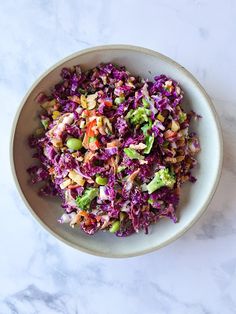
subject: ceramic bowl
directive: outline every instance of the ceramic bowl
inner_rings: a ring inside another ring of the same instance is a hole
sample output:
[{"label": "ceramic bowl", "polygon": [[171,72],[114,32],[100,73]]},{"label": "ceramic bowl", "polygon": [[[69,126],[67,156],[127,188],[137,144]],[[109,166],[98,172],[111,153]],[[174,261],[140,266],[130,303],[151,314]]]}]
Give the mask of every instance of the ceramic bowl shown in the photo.
[{"label": "ceramic bowl", "polygon": [[[76,53],[64,59],[53,66],[36,81],[27,93],[22,102],[16,116],[12,132],[11,149],[11,163],[16,184],[22,198],[29,210],[40,224],[56,237],[72,247],[91,254],[108,257],[127,257],[141,255],[158,249],[177,239],[196,222],[206,209],[213,195],[220,177],[222,162],[222,139],[219,122],[211,100],[196,79],[183,67],[164,55],[154,51],[138,47],[123,45],[111,45],[87,49]],[[119,238],[105,232],[100,232],[93,236],[86,235],[78,228],[72,229],[67,224],[61,225],[56,221],[62,213],[59,199],[45,198],[39,197],[37,193],[39,187],[30,185],[26,169],[33,164],[32,152],[27,143],[28,136],[38,127],[37,108],[34,99],[41,91],[49,91],[60,79],[59,75],[62,68],[80,64],[84,70],[95,66],[101,62],[112,62],[126,66],[129,71],[144,78],[152,79],[155,75],[163,73],[179,82],[183,89],[185,94],[183,107],[187,110],[194,110],[202,116],[201,121],[193,125],[193,129],[199,134],[202,149],[198,156],[199,164],[195,172],[198,180],[195,184],[184,184],[181,194],[181,200],[178,210],[179,222],[175,224],[168,219],[163,219],[150,228],[150,234],[146,235],[142,232],[133,235],[126,238]]]}]

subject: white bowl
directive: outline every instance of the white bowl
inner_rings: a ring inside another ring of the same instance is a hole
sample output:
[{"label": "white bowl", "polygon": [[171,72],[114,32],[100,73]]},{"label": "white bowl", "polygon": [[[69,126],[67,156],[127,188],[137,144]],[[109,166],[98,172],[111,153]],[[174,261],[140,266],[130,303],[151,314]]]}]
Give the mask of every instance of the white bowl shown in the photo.
[{"label": "white bowl", "polygon": [[[92,48],[78,52],[64,59],[53,66],[36,81],[25,96],[16,115],[12,133],[11,150],[11,161],[14,177],[20,194],[26,205],[35,218],[50,232],[59,239],[77,249],[91,254],[108,257],[129,257],[144,254],[160,248],[175,240],[194,224],[206,209],[213,195],[220,177],[222,162],[222,137],[218,120],[215,110],[211,101],[204,90],[194,77],[184,68],[169,58],[154,51],[138,47],[123,45],[112,45]],[[150,228],[150,234],[146,235],[142,232],[125,238],[119,238],[109,233],[100,232],[93,236],[86,235],[78,228],[73,229],[66,225],[58,224],[57,219],[63,212],[60,206],[60,200],[42,198],[37,195],[38,186],[33,186],[29,183],[29,179],[26,169],[33,164],[32,151],[28,146],[27,141],[28,137],[38,125],[37,106],[34,101],[37,94],[42,91],[48,91],[60,79],[59,75],[62,68],[80,64],[84,70],[95,66],[101,62],[112,62],[126,66],[129,71],[144,78],[152,79],[157,74],[164,74],[178,81],[184,90],[185,95],[184,105],[187,110],[194,110],[202,116],[201,121],[194,124],[193,129],[199,134],[202,149],[198,157],[199,165],[195,171],[198,181],[194,184],[188,183],[184,185],[181,195],[181,201],[179,207],[179,222],[175,224],[168,219],[163,219]]]}]

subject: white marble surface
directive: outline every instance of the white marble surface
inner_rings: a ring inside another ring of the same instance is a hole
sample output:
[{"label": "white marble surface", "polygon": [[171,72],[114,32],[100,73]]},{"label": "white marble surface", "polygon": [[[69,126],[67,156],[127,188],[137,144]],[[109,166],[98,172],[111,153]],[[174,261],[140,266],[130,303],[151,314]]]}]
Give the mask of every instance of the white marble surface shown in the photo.
[{"label": "white marble surface", "polygon": [[[192,0],[147,0],[143,1],[107,0],[86,1],[46,0],[9,0],[0,2],[0,61],[1,122],[0,127],[1,149],[0,177],[1,205],[0,234],[0,313],[45,313],[113,314],[124,313],[137,314],[141,313],[156,314],[227,314],[236,313],[236,195],[235,191],[236,175],[236,92],[235,86],[236,60],[236,2],[228,0],[220,1]],[[46,232],[31,216],[18,195],[11,176],[9,163],[8,146],[11,125],[20,100],[30,86],[39,75],[56,61],[78,50],[95,45],[109,43],[128,43],[143,46],[157,50],[173,58],[190,70],[202,83],[212,98],[219,113],[224,135],[225,157],[222,177],[216,194],[207,212],[194,227],[176,242],[157,252],[142,257],[120,260],[112,260],[90,256],[79,252],[59,242]]]}]

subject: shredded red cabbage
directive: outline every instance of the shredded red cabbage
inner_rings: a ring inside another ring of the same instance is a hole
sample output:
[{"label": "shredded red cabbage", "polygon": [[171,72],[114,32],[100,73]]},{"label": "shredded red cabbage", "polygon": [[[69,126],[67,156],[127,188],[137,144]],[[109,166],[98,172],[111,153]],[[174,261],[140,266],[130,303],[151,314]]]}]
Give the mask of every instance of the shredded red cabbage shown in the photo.
[{"label": "shredded red cabbage", "polygon": [[77,225],[86,233],[91,235],[100,230],[108,230],[121,238],[143,229],[147,234],[149,226],[163,217],[168,217],[177,223],[176,210],[178,205],[180,187],[185,181],[196,182],[191,172],[197,163],[195,156],[201,150],[197,134],[189,132],[190,121],[200,117],[193,112],[186,113],[182,107],[183,93],[178,83],[164,75],[156,76],[153,82],[131,75],[124,67],[109,63],[100,65],[87,71],[82,71],[80,66],[61,69],[61,79],[48,96],[40,92],[35,101],[43,108],[40,117],[42,125],[29,139],[29,146],[36,149],[33,157],[40,161],[40,166],[34,166],[28,169],[33,183],[44,181],[45,185],[39,191],[41,196],[54,195],[61,197],[64,213],[59,220],[60,223],[69,223],[73,227]]}]

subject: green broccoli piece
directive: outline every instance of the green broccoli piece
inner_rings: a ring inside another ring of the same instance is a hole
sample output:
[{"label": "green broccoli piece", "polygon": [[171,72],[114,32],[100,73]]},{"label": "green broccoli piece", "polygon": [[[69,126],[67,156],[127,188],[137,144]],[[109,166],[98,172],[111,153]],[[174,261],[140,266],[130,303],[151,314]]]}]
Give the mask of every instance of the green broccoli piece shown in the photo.
[{"label": "green broccoli piece", "polygon": [[149,108],[150,106],[150,105],[146,98],[142,98],[142,103],[145,108]]},{"label": "green broccoli piece", "polygon": [[135,109],[129,117],[130,118],[130,122],[135,125],[140,124],[142,124],[149,121],[149,117],[151,112],[150,110],[144,107],[137,107],[139,108]]},{"label": "green broccoli piece", "polygon": [[141,128],[142,132],[143,132],[144,136],[148,136],[148,131],[152,128],[153,124],[150,118],[148,119],[148,123],[143,125]]},{"label": "green broccoli piece", "polygon": [[131,159],[137,159],[139,160],[144,159],[144,156],[143,156],[136,151],[135,149],[131,148],[124,148],[124,151],[127,156]]},{"label": "green broccoli piece", "polygon": [[125,101],[125,97],[123,96],[119,96],[121,97],[116,97],[114,101],[115,104],[118,105],[124,102]]},{"label": "green broccoli piece", "polygon": [[187,118],[187,114],[183,112],[182,111],[179,115],[179,122],[180,124],[184,122]]},{"label": "green broccoli piece", "polygon": [[50,119],[48,118],[44,118],[46,119],[42,119],[41,122],[45,130],[47,130],[49,125]]},{"label": "green broccoli piece", "polygon": [[126,113],[125,119],[131,119],[129,118],[133,115],[134,109],[130,109],[127,114]]},{"label": "green broccoli piece", "polygon": [[118,173],[119,173],[126,169],[126,166],[124,165],[120,165],[119,167],[118,165],[117,172]]},{"label": "green broccoli piece", "polygon": [[156,172],[154,177],[152,181],[147,184],[147,190],[149,194],[153,193],[155,191],[160,188],[164,186],[171,188],[173,188],[174,185],[176,181],[175,177],[170,171],[168,168],[164,168],[166,169],[162,169]]},{"label": "green broccoli piece", "polygon": [[153,200],[149,198],[148,200],[148,204],[153,205],[154,201]]},{"label": "green broccoli piece", "polygon": [[155,139],[153,134],[151,135],[147,132],[152,129],[153,124],[150,118],[148,119],[148,123],[144,124],[141,128],[142,131],[145,137],[145,143],[147,147],[145,148],[144,153],[145,154],[149,154],[152,148],[154,142],[154,138]]},{"label": "green broccoli piece", "polygon": [[154,141],[154,135],[149,136],[148,134],[145,139],[145,143],[147,147],[145,148],[143,152],[145,153],[143,154],[149,154],[152,148]]},{"label": "green broccoli piece", "polygon": [[96,188],[89,188],[85,190],[82,196],[77,196],[76,201],[77,206],[82,210],[87,210],[89,207],[92,200],[96,197],[97,197],[98,193],[98,189]]}]

